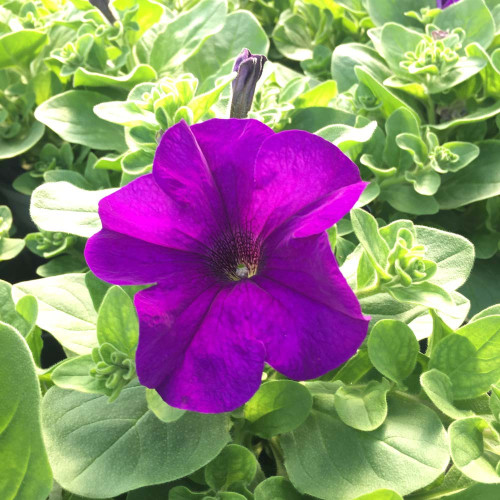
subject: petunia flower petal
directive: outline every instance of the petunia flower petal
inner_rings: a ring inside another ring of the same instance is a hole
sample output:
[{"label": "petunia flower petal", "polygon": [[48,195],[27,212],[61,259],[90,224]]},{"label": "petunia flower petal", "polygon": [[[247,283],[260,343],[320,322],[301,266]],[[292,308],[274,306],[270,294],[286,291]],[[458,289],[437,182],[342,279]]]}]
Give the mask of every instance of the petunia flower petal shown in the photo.
[{"label": "petunia flower petal", "polygon": [[211,232],[216,233],[219,228],[218,223],[210,212],[206,209],[200,212],[186,204],[178,203],[162,190],[151,173],[138,178],[114,193],[101,200],[99,204],[99,214],[104,228],[116,232],[159,245],[174,249],[195,252],[204,253],[211,240]]},{"label": "petunia flower petal", "polygon": [[155,388],[167,403],[173,406],[206,413],[231,411],[246,402],[256,391],[260,384],[265,355],[264,345],[255,338],[254,326],[255,316],[250,295],[249,282],[243,281],[233,286],[217,287],[212,286],[201,290],[187,280],[171,291],[159,286],[138,293],[135,301],[140,321],[140,336],[136,359],[139,380],[144,385]]},{"label": "petunia flower petal", "polygon": [[326,140],[307,132],[293,130],[279,133],[265,140],[256,158],[254,190],[252,204],[252,226],[254,231],[265,237],[281,226],[287,226],[288,233],[298,231],[297,236],[304,237],[321,232],[332,226],[352,208],[366,185],[361,180],[357,166],[335,146]]},{"label": "petunia flower petal", "polygon": [[172,249],[109,230],[104,229],[90,238],[86,245],[84,254],[88,265],[97,276],[104,281],[119,285],[138,285],[150,283],[162,283],[166,285],[174,281],[185,279],[187,273],[200,277],[206,274],[207,270],[206,263],[200,255]]},{"label": "petunia flower petal", "polygon": [[251,119],[212,119],[205,122],[193,125],[191,129],[209,165],[226,206],[232,226],[244,224],[246,212],[251,200],[255,159],[263,141],[274,133],[271,129],[259,121]]},{"label": "petunia flower petal", "polygon": [[163,135],[155,154],[153,165],[153,176],[158,184],[178,206],[180,211],[195,214],[205,223],[205,229],[211,230],[218,227],[219,229],[227,227],[228,221],[228,214],[214,177],[190,127],[183,120],[167,130]]},{"label": "petunia flower petal", "polygon": [[254,299],[266,313],[259,316],[258,338],[264,342],[267,351],[266,360],[272,367],[290,378],[300,380],[315,378],[335,368],[354,355],[366,336],[369,320],[363,316],[357,299],[340,272],[331,250],[326,234],[307,238],[291,239],[282,246],[276,249],[266,262],[265,270],[252,279],[262,293]]}]

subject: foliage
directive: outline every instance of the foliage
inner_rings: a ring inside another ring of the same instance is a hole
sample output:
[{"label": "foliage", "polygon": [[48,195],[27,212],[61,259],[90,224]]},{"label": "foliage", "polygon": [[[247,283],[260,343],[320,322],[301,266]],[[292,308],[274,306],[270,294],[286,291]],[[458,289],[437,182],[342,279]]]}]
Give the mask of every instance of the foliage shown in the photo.
[{"label": "foliage", "polygon": [[[21,258],[37,256],[37,278],[0,283],[0,367],[3,383],[0,399],[0,498],[10,500],[104,498],[189,500],[412,499],[498,499],[500,495],[500,294],[498,284],[500,241],[500,8],[499,0],[461,0],[441,10],[432,0],[114,0],[9,0],[0,4],[0,189],[30,197],[30,215],[37,228],[14,231],[23,219],[15,202],[0,200],[0,273],[24,264]],[[168,406],[154,390],[142,388],[134,370],[139,327],[132,299],[140,287],[108,285],[90,273],[82,253],[87,239],[101,229],[98,201],[150,170],[161,133],[182,120],[190,124],[229,116],[233,62],[243,48],[268,57],[249,115],[277,130],[306,129],[336,145],[357,165],[368,186],[354,210],[328,231],[332,250],[371,323],[367,340],[353,357],[336,370],[312,381],[292,381],[266,366],[261,387],[245,405],[229,414],[192,413]],[[50,337],[63,348],[65,358],[49,367],[41,362]],[[4,177],[14,164],[15,180]]]}]

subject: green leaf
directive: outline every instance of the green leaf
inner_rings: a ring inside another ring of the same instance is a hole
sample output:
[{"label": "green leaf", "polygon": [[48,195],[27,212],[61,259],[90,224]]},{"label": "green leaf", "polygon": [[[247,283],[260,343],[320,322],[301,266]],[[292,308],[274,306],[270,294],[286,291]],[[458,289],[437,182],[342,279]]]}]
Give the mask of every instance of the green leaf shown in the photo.
[{"label": "green leaf", "polygon": [[139,325],[134,305],[128,294],[124,290],[118,286],[113,286],[107,292],[100,307],[97,322],[97,337],[99,344],[110,343],[123,353],[128,354],[130,358],[134,358],[138,340],[139,330]]},{"label": "green leaf", "polygon": [[400,62],[405,59],[405,53],[414,51],[419,43],[423,38],[422,34],[398,24],[392,22],[384,25],[381,32],[380,43],[381,54],[390,66],[394,73],[406,76],[408,74],[400,67]]},{"label": "green leaf", "polygon": [[435,346],[444,338],[449,335],[454,333],[453,329],[448,326],[443,320],[437,313],[437,312],[432,309],[431,308],[430,313],[432,320],[432,332],[428,342],[428,347],[426,353],[427,356],[430,356]]},{"label": "green leaf", "polygon": [[170,70],[180,66],[191,56],[197,52],[206,38],[218,32],[223,28],[227,11],[227,5],[225,0],[202,0],[191,9],[182,13],[167,24],[164,30],[160,32],[152,47],[150,58],[150,64],[156,69],[161,77]]},{"label": "green leaf", "polygon": [[372,492],[379,488],[396,489],[400,494],[405,495],[429,484],[445,470],[449,461],[446,433],[437,415],[428,408],[412,401],[388,397],[388,415],[383,425],[371,432],[362,432],[345,425],[336,415],[334,410],[324,401],[324,410],[313,412],[302,426],[293,432],[282,436],[280,440],[284,453],[287,472],[294,486],[301,491],[324,500],[335,498],[348,499]]},{"label": "green leaf", "polygon": [[255,488],[254,495],[255,500],[305,500],[305,496],[301,495],[293,486],[288,479],[280,476],[274,476],[268,478],[263,481]]},{"label": "green leaf", "polygon": [[308,390],[302,385],[293,381],[280,380],[265,382],[245,406],[244,411],[245,418],[250,422],[249,428],[254,434],[267,439],[279,434],[293,430],[303,423],[312,408],[312,397]]},{"label": "green leaf", "polygon": [[14,238],[0,237],[0,262],[12,259],[16,257],[23,249],[25,245],[25,243],[23,239]]},{"label": "green leaf", "polygon": [[70,233],[87,238],[101,230],[101,223],[98,213],[98,204],[101,199],[115,191],[115,189],[109,189],[94,191],[83,190],[65,181],[43,184],[34,191],[31,200],[30,215],[39,228],[46,231]]},{"label": "green leaf", "polygon": [[495,304],[485,309],[473,316],[470,320],[470,322],[473,322],[477,320],[488,316],[499,315],[500,315],[500,304]]},{"label": "green leaf", "polygon": [[103,379],[98,379],[90,375],[90,369],[96,366],[90,354],[72,357],[57,365],[52,374],[52,380],[54,384],[63,389],[69,389],[81,392],[95,394],[107,394]]},{"label": "green leaf", "polygon": [[355,72],[355,66],[367,67],[381,82],[391,75],[391,74],[384,61],[376,51],[366,45],[357,43],[347,43],[338,45],[333,52],[332,58],[331,69],[332,77],[337,83],[339,92],[344,92],[350,89],[355,84],[359,82]]},{"label": "green leaf", "polygon": [[445,374],[436,369],[432,369],[423,373],[420,378],[421,385],[429,399],[436,405],[436,407],[446,415],[453,419],[457,419],[473,415],[473,412],[459,409],[453,405],[453,389],[451,379]]},{"label": "green leaf", "polygon": [[428,196],[422,195],[416,192],[411,184],[404,183],[402,184],[391,185],[387,188],[383,185],[379,199],[386,201],[395,209],[402,212],[417,215],[427,215],[436,214],[439,210],[439,205],[434,196]]},{"label": "green leaf", "polygon": [[36,365],[40,368],[41,362],[41,354],[43,347],[43,341],[41,336],[42,332],[36,325],[36,321],[38,316],[38,304],[36,298],[30,295],[26,295],[19,300],[16,305],[16,312],[24,319],[28,326],[26,333],[20,330],[18,330],[24,337],[29,347]]},{"label": "green leaf", "polygon": [[[173,495],[172,491],[177,489],[181,485],[185,483],[189,483],[189,480],[178,480],[173,482],[148,486],[128,492],[125,500],[168,500],[187,500],[181,496],[176,499],[174,495],[170,499],[168,495]],[[182,489],[187,490],[187,487]]]},{"label": "green leaf", "polygon": [[39,312],[36,325],[50,333],[66,348],[78,354],[88,354],[97,344],[96,329],[97,315],[93,306],[91,298],[85,283],[85,275],[77,273],[57,276],[18,283],[12,288],[15,301],[26,295],[33,295],[38,301]]},{"label": "green leaf", "polygon": [[105,121],[98,117],[93,111],[93,107],[110,99],[106,96],[93,91],[81,90],[70,90],[53,97],[42,103],[35,111],[35,118],[58,134],[63,140],[101,150],[113,150],[122,151],[127,148],[124,139],[123,128]]},{"label": "green leaf", "polygon": [[470,241],[460,235],[430,227],[417,225],[415,226],[418,243],[424,245],[426,249],[425,258],[437,263],[437,271],[429,282],[439,286],[449,292],[457,289],[466,282],[471,272],[474,261],[474,247]]},{"label": "green leaf", "polygon": [[26,134],[23,134],[11,139],[0,139],[0,159],[12,158],[25,152],[35,145],[42,137],[45,131],[45,126],[41,123],[34,121],[30,126]]},{"label": "green leaf", "polygon": [[316,134],[331,142],[344,152],[348,150],[354,146],[368,142],[373,136],[377,127],[377,121],[372,121],[362,127],[353,127],[346,125],[338,124],[330,125],[317,131]]},{"label": "green leaf", "polygon": [[498,500],[500,493],[500,485],[496,484],[481,484],[476,483],[468,488],[457,493],[450,495],[446,495],[446,500]]},{"label": "green leaf", "polygon": [[460,0],[460,1],[442,10],[435,19],[434,23],[443,30],[451,31],[456,28],[460,28],[465,30],[466,36],[463,45],[464,47],[470,43],[476,42],[484,48],[488,48],[495,36],[495,24],[492,15],[483,0]]},{"label": "green leaf", "polygon": [[371,19],[378,27],[388,22],[396,22],[408,26],[419,26],[419,23],[415,20],[405,15],[404,13],[412,10],[418,12],[421,8],[428,7],[435,8],[436,4],[434,0],[367,0],[366,5],[367,10]]},{"label": "green leaf", "polygon": [[403,286],[392,287],[388,289],[389,294],[398,301],[405,303],[412,303],[435,309],[446,313],[453,309],[455,304],[450,294],[446,290],[435,284],[427,281],[420,283],[414,283],[407,287]]},{"label": "green leaf", "polygon": [[443,147],[447,148],[451,153],[455,154],[459,157],[456,162],[447,164],[442,166],[440,163],[440,167],[444,169],[449,172],[456,172],[460,170],[468,165],[478,157],[480,152],[480,148],[474,144],[463,142],[454,141],[443,144]]},{"label": "green leaf", "polygon": [[231,75],[230,77],[221,80],[218,85],[206,93],[197,96],[188,104],[188,108],[192,110],[193,114],[193,119],[195,122],[200,120],[204,115],[208,113],[213,105],[216,104],[225,88],[230,84],[233,78]]},{"label": "green leaf", "polygon": [[313,106],[319,107],[328,106],[330,102],[337,94],[337,83],[333,80],[326,80],[299,95],[294,102],[295,108],[305,108]]},{"label": "green leaf", "polygon": [[10,283],[0,280],[0,320],[2,323],[6,323],[21,333],[23,337],[27,336],[31,329],[31,325],[29,323],[16,309],[15,303],[12,298],[12,286]]},{"label": "green leaf", "polygon": [[[168,500],[205,500],[211,497],[207,497],[206,492],[199,493],[190,491],[187,487],[183,486],[177,486],[171,489],[168,493]],[[156,496],[153,500],[157,500]]]},{"label": "green leaf", "polygon": [[20,334],[10,326],[0,322],[0,335],[2,348],[0,350],[0,376],[2,380],[2,390],[0,394],[0,433],[1,437],[0,456],[2,471],[0,478],[0,498],[8,500],[45,500],[51,490],[52,476],[41,434],[39,411],[41,396],[34,363],[28,347]]},{"label": "green leaf", "polygon": [[368,353],[373,366],[381,373],[388,378],[398,383],[402,383],[413,371],[416,365],[417,356],[419,351],[419,344],[412,330],[404,323],[394,320],[387,319],[377,322],[371,331],[368,338]]},{"label": "green leaf", "polygon": [[360,209],[353,209],[350,214],[354,232],[372,264],[380,275],[385,278],[390,278],[386,271],[388,254],[390,249],[387,244],[379,234],[377,222],[374,217],[364,210]]},{"label": "green leaf", "polygon": [[500,316],[489,316],[470,323],[459,329],[456,334],[445,337],[435,348],[431,357],[430,368],[436,368],[446,374],[452,382],[454,399],[467,399],[479,396],[489,390],[490,386],[500,381]]},{"label": "green leaf", "polygon": [[[390,115],[385,125],[387,138],[383,153],[384,162],[390,167],[395,167],[400,171],[405,169],[413,164],[412,156],[405,150],[401,148],[398,142],[398,138],[403,134],[406,136],[409,134],[418,137],[420,136],[419,123],[413,114],[405,108],[399,108]],[[393,187],[389,187],[390,191]]]},{"label": "green leaf", "polygon": [[367,348],[362,348],[357,351],[357,353],[346,362],[341,367],[335,374],[333,380],[338,380],[348,384],[356,383],[366,375],[373,367],[368,355]]},{"label": "green leaf", "polygon": [[360,82],[367,86],[380,101],[382,105],[380,109],[386,118],[390,116],[395,111],[400,108],[404,108],[414,115],[415,119],[420,123],[420,118],[416,111],[406,102],[384,86],[382,82],[379,81],[377,77],[368,70],[360,66],[355,68],[355,72]]},{"label": "green leaf", "polygon": [[126,90],[131,90],[136,84],[157,80],[157,74],[151,66],[147,65],[139,64],[131,71],[127,75],[117,76],[107,75],[90,71],[82,67],[78,67],[73,77],[73,87],[114,87]]},{"label": "green leaf", "polygon": [[392,490],[384,489],[380,489],[373,492],[356,498],[355,500],[403,500],[403,498],[396,492]]},{"label": "green leaf", "polygon": [[332,124],[333,123],[342,123],[354,126],[356,118],[353,114],[333,108],[323,107],[312,107],[310,108],[300,108],[293,112],[290,123],[287,129],[298,129],[313,132]]},{"label": "green leaf", "polygon": [[409,152],[412,156],[415,161],[424,164],[427,162],[429,152],[426,145],[419,135],[415,135],[410,133],[401,133],[396,136],[395,141],[398,147]]},{"label": "green leaf", "polygon": [[490,118],[495,116],[500,113],[500,101],[497,100],[492,104],[485,106],[479,107],[474,111],[463,116],[450,121],[438,124],[428,124],[429,127],[436,130],[447,130],[461,125],[465,125],[483,122]]},{"label": "green leaf", "polygon": [[363,253],[359,261],[356,278],[356,289],[361,290],[365,288],[377,285],[377,274],[366,253]]},{"label": "green leaf", "polygon": [[500,50],[496,49],[490,56],[483,47],[476,43],[471,43],[466,48],[466,52],[469,57],[481,58],[487,64],[481,72],[481,77],[483,81],[485,95],[493,97],[498,99],[500,96]]},{"label": "green leaf", "polygon": [[0,68],[4,68],[14,66],[23,66],[27,68],[48,41],[47,34],[32,30],[20,30],[0,36]]},{"label": "green leaf", "polygon": [[93,497],[112,497],[133,489],[152,484],[172,481],[192,473],[214,458],[229,440],[226,414],[207,415],[188,412],[176,422],[167,424],[159,420],[148,408],[145,396],[145,387],[129,384],[121,393],[114,403],[108,404],[107,397],[80,393],[53,387],[46,394],[42,403],[42,425],[49,458],[55,478],[62,487],[79,495]]},{"label": "green leaf", "polygon": [[438,190],[440,186],[441,182],[441,178],[439,174],[431,169],[427,171],[418,171],[415,173],[407,172],[405,176],[406,180],[412,183],[415,191],[421,195],[430,197],[434,195]]},{"label": "green leaf", "polygon": [[[487,444],[489,440],[493,446],[498,446],[500,443],[499,437],[495,430],[491,428],[488,422],[480,417],[469,417],[454,422],[449,426],[450,446],[451,454],[453,461],[457,468],[467,476],[476,481],[483,483],[500,483],[500,476],[496,469],[500,460],[499,456],[488,451]],[[491,435],[487,440],[485,433]]]},{"label": "green leaf", "polygon": [[186,413],[186,411],[178,408],[172,407],[165,402],[163,400],[156,390],[152,389],[146,389],[146,399],[148,404],[148,408],[155,414],[157,418],[166,423],[175,422]]},{"label": "green leaf", "polygon": [[311,38],[310,33],[303,17],[289,10],[285,10],[281,14],[275,26],[271,36],[274,43],[278,51],[287,58],[296,61],[304,61],[313,58],[313,42]]},{"label": "green leaf", "polygon": [[137,9],[134,13],[128,20],[131,22],[136,23],[138,30],[129,30],[126,32],[130,45],[134,45],[148,29],[158,23],[165,12],[165,8],[159,2],[147,0],[113,0],[113,6],[116,10],[123,11],[136,7]]},{"label": "green leaf", "polygon": [[184,64],[184,68],[198,78],[200,85],[199,92],[207,92],[215,85],[215,81],[220,77],[225,77],[232,72],[234,62],[242,47],[248,48],[254,54],[267,54],[269,47],[269,41],[265,32],[253,14],[245,10],[240,10],[227,15],[223,28],[205,41],[198,52],[191,56]]},{"label": "green leaf", "polygon": [[452,173],[445,175],[442,179],[442,185],[436,197],[442,210],[456,208],[481,200],[496,196],[500,194],[500,165],[498,162],[498,156],[500,153],[500,141],[494,140],[490,140],[479,143],[480,151],[479,156],[465,168],[456,173]]},{"label": "green leaf", "polygon": [[131,127],[145,125],[149,125],[152,127],[159,127],[154,114],[139,107],[137,103],[133,101],[110,101],[99,104],[94,107],[94,113],[102,119],[113,123]]},{"label": "green leaf", "polygon": [[236,483],[242,483],[247,485],[254,479],[257,469],[257,461],[253,453],[246,448],[242,446],[234,444],[228,444],[221,452],[205,469],[205,479],[208,485],[213,489],[217,491],[226,489]]},{"label": "green leaf", "polygon": [[370,431],[374,430],[382,425],[387,415],[387,404],[386,397],[387,393],[390,389],[390,385],[384,378],[381,383],[372,379],[366,386],[345,386],[338,389],[334,396],[335,408],[340,419],[349,426],[362,431]]}]

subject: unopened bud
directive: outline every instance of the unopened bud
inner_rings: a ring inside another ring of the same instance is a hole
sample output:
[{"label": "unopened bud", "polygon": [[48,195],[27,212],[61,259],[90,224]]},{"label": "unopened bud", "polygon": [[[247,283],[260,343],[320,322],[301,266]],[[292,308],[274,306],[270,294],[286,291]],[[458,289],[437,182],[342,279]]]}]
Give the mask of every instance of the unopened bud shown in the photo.
[{"label": "unopened bud", "polygon": [[230,118],[246,118],[251,108],[257,83],[262,74],[264,63],[268,60],[264,55],[252,55],[248,49],[243,49],[237,58],[234,65],[233,70],[237,72],[237,76],[232,83],[232,96],[230,114]]}]

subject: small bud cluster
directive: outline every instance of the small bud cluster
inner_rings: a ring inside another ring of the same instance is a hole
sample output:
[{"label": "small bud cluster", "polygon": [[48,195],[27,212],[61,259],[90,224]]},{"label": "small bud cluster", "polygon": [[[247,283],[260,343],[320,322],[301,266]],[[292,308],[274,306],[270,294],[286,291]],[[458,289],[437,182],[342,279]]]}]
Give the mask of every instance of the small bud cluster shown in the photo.
[{"label": "small bud cluster", "polygon": [[431,34],[424,35],[414,51],[409,51],[405,53],[405,59],[400,62],[400,66],[411,74],[436,75],[443,75],[456,65],[460,57],[458,52],[462,47],[462,43],[463,34],[460,30],[456,30],[452,33],[437,30],[433,30]]},{"label": "small bud cluster", "polygon": [[447,147],[443,146],[437,146],[434,150],[430,151],[429,156],[430,163],[433,169],[439,171],[440,169],[447,171],[441,166],[444,164],[450,164],[456,163],[459,159],[458,155],[450,151]]},{"label": "small bud cluster", "polygon": [[408,286],[414,283],[425,281],[432,277],[435,273],[437,269],[436,264],[432,261],[424,258],[426,250],[425,246],[416,244],[412,232],[402,227],[398,232],[395,245],[391,250],[388,257],[388,265],[389,263],[388,273],[393,277],[389,284],[399,284],[404,286]]},{"label": "small bud cluster", "polygon": [[91,64],[88,64],[89,54],[94,44],[94,38],[91,34],[87,33],[78,38],[75,43],[71,42],[66,43],[62,48],[51,51],[51,57],[62,64],[60,71],[60,77],[66,77],[72,75],[80,67],[84,67],[90,69],[99,69],[97,68],[93,68]]},{"label": "small bud cluster", "polygon": [[95,364],[90,370],[90,375],[95,378],[103,382],[105,391],[109,398],[109,402],[114,401],[119,395],[122,389],[134,378],[136,373],[134,360],[130,359],[127,354],[120,351],[110,343],[104,343],[92,350],[92,358]]},{"label": "small bud cluster", "polygon": [[28,132],[32,114],[32,109],[35,103],[34,95],[28,91],[27,86],[21,81],[20,77],[13,72],[3,71],[1,76],[0,85],[0,138],[6,140],[22,140]]},{"label": "small bud cluster", "polygon": [[46,143],[43,147],[40,152],[36,157],[36,161],[31,165],[30,172],[31,176],[42,178],[45,172],[61,169],[72,170],[74,159],[74,154],[71,145],[68,143],[64,143],[59,147],[58,147],[51,143]]},{"label": "small bud cluster", "polygon": [[354,94],[354,100],[353,100],[355,108],[360,111],[374,111],[380,108],[382,104],[381,102],[373,93],[367,86],[361,83],[357,87]]},{"label": "small bud cluster", "polygon": [[53,232],[41,231],[37,233],[32,233],[27,236],[26,241],[28,248],[34,253],[47,259],[53,258],[66,252],[70,247],[74,246],[77,237],[60,232]]},{"label": "small bud cluster", "polygon": [[183,119],[189,124],[193,123],[193,114],[191,109],[187,106],[194,96],[198,85],[198,80],[190,74],[185,74],[176,79],[168,77],[163,78],[157,83],[147,92],[143,93],[137,105],[142,109],[154,113],[156,119],[162,129],[165,130]]}]

